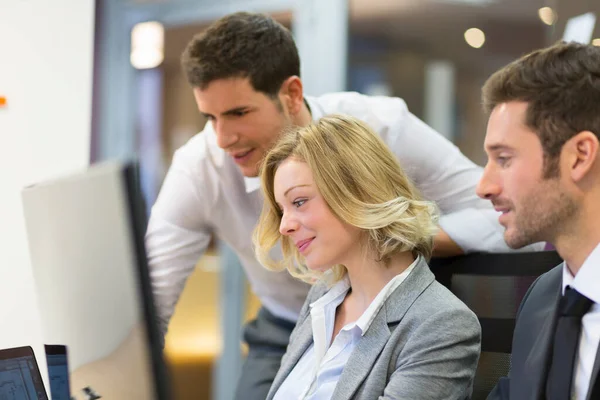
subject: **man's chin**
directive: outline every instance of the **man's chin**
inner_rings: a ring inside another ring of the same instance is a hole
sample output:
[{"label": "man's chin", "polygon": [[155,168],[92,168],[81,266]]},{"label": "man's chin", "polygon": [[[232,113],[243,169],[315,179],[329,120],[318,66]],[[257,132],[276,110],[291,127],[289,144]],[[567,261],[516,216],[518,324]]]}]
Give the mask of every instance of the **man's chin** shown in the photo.
[{"label": "man's chin", "polygon": [[254,178],[258,177],[258,167],[250,167],[238,166],[243,176],[247,178]]},{"label": "man's chin", "polygon": [[512,249],[516,249],[514,250],[520,249],[528,245],[533,243],[534,242],[527,241],[525,237],[521,237],[515,232],[511,232],[507,229],[504,234],[504,239],[505,243]]}]

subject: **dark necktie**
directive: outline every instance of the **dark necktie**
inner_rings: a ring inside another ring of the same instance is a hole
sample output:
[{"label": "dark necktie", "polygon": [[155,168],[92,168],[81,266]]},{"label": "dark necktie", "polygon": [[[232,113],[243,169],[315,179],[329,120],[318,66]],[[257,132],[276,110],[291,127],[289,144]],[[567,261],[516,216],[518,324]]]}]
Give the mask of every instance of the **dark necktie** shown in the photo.
[{"label": "dark necktie", "polygon": [[594,382],[590,382],[590,386],[588,391],[589,399],[600,399],[600,372],[596,377]]},{"label": "dark necktie", "polygon": [[570,399],[575,357],[577,352],[581,329],[581,322],[582,318],[589,310],[594,302],[582,295],[574,289],[567,287],[560,301],[556,328],[553,345],[552,362],[549,371],[547,386],[547,400],[566,400]]}]

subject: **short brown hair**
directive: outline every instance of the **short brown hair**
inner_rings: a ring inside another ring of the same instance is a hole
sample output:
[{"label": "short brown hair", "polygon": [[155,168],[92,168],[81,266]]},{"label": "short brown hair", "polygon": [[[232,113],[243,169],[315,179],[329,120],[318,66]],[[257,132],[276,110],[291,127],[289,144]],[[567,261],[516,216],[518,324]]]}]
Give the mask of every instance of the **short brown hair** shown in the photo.
[{"label": "short brown hair", "polygon": [[544,174],[546,178],[558,176],[558,157],[565,142],[578,133],[584,131],[590,131],[600,138],[600,47],[575,43],[560,42],[552,46],[532,52],[509,64],[493,74],[485,83],[482,90],[482,98],[485,111],[489,113],[499,104],[514,101],[528,102],[525,124],[538,135],[544,152]]},{"label": "short brown hair", "polygon": [[216,21],[205,31],[195,36],[188,44],[181,57],[182,67],[189,83],[194,87],[204,89],[214,80],[240,77],[249,79],[254,89],[275,98],[285,78],[300,75],[300,63],[297,49],[290,31],[269,16],[244,12],[239,12],[224,17]]}]

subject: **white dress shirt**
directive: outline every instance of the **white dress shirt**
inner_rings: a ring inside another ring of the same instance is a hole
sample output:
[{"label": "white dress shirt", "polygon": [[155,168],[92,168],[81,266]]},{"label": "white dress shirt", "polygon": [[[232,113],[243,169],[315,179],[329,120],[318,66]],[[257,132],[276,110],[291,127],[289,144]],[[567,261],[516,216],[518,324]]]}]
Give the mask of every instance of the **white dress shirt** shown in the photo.
[{"label": "white dress shirt", "polygon": [[337,283],[321,298],[310,304],[310,308],[313,337],[313,342],[302,356],[275,394],[273,400],[323,400],[331,398],[338,381],[351,354],[361,338],[368,330],[373,320],[387,299],[400,285],[414,268],[420,257],[404,271],[390,280],[378,294],[365,311],[356,321],[345,325],[331,343],[335,321],[336,309],[342,303],[350,288],[350,282],[347,275]]},{"label": "white dress shirt", "polygon": [[[188,277],[207,246],[213,233],[230,246],[237,255],[245,271],[253,290],[265,308],[279,318],[295,321],[310,287],[285,272],[270,272],[258,263],[254,255],[251,234],[260,214],[263,201],[258,178],[244,178],[232,159],[216,145],[216,136],[210,122],[202,132],[195,136],[175,153],[172,163],[151,213],[146,239],[151,278],[161,327],[164,332]],[[366,96],[355,93],[337,93],[317,97],[306,97],[314,120],[333,113],[351,115],[365,121],[380,135],[397,157],[409,176],[427,199],[435,201],[441,210],[440,226],[464,251],[510,251],[503,239],[503,230],[489,201],[480,199],[475,195],[475,188],[483,169],[471,162],[454,145],[410,113],[403,100],[396,98]]]},{"label": "white dress shirt", "polygon": [[563,267],[563,295],[567,286],[573,288],[594,302],[590,310],[582,317],[582,327],[579,345],[575,363],[571,400],[585,400],[588,392],[591,376],[597,353],[600,340],[600,244],[598,244],[591,254],[586,259],[575,277],[574,278],[565,263]]}]

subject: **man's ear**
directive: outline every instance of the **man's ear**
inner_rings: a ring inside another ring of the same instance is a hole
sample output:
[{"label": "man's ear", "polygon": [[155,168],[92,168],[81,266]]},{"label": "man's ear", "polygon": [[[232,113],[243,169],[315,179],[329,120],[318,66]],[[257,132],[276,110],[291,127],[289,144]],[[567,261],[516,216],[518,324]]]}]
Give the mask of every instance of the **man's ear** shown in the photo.
[{"label": "man's ear", "polygon": [[295,75],[288,78],[282,83],[281,88],[279,94],[280,101],[285,105],[291,115],[294,115],[300,112],[301,109],[304,102],[303,87],[301,79]]},{"label": "man's ear", "polygon": [[598,138],[593,132],[587,131],[581,131],[565,143],[562,151],[565,158],[566,166],[570,175],[574,182],[579,182],[586,177],[592,168],[594,168],[599,148],[599,142]]}]

